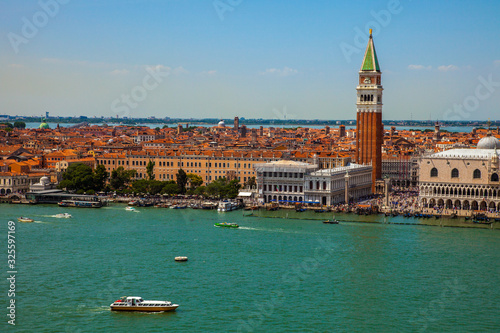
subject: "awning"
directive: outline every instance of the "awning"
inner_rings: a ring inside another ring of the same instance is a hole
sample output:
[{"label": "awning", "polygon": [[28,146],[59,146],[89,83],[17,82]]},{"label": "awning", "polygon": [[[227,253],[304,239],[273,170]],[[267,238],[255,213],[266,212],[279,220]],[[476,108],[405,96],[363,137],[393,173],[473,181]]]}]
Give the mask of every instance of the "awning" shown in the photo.
[{"label": "awning", "polygon": [[252,196],[252,192],[239,192],[238,196],[241,197],[250,197]]}]

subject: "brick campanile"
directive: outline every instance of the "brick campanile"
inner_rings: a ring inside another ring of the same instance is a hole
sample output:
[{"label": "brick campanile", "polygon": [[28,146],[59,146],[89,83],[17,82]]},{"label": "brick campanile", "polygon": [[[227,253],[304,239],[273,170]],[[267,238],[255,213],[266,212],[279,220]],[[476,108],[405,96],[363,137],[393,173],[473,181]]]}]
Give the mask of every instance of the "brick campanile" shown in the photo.
[{"label": "brick campanile", "polygon": [[372,181],[372,193],[375,189],[375,180],[381,178],[382,164],[382,153],[381,149],[383,140],[382,109],[382,94],[383,88],[381,82],[381,73],[373,41],[371,28],[370,34],[361,69],[359,72],[359,82],[357,88],[356,147],[355,159],[358,164],[370,164],[373,166]]}]

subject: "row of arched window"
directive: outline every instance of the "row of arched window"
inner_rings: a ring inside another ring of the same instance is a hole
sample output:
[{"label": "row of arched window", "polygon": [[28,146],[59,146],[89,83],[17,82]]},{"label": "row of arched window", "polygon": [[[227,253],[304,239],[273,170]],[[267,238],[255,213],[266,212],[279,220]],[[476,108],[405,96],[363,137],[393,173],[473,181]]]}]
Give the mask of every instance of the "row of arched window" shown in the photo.
[{"label": "row of arched window", "polygon": [[[459,171],[457,168],[453,168],[451,172],[451,178],[458,178],[459,176]],[[473,172],[473,178],[476,179],[480,179],[481,177],[481,172],[479,169],[475,169]],[[430,172],[430,176],[433,177],[438,177],[438,172],[437,168],[432,168]],[[497,173],[493,173],[491,176],[491,181],[499,181],[499,176]]]}]

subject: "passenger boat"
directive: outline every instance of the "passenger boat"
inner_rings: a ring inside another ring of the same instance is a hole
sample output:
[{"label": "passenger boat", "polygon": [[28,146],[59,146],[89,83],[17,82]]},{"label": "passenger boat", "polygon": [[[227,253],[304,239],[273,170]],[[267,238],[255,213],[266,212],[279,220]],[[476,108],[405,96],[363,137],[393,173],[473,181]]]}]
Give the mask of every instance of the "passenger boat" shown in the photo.
[{"label": "passenger boat", "polygon": [[115,301],[115,302],[110,305],[111,311],[128,311],[151,312],[156,312],[173,311],[180,305],[174,304],[169,301],[160,301],[144,300],[140,297],[129,297],[125,296]]},{"label": "passenger boat", "polygon": [[101,208],[103,204],[99,201],[88,201],[68,200],[63,200],[57,204],[62,207],[71,207],[90,208]]},{"label": "passenger boat", "polygon": [[59,218],[72,218],[72,215],[68,213],[62,213],[54,215],[54,217]]},{"label": "passenger boat", "polygon": [[20,217],[16,220],[18,220],[18,222],[34,222],[34,220],[30,218],[24,217]]},{"label": "passenger boat", "polygon": [[219,223],[215,223],[214,226],[221,227],[234,228],[238,228],[239,226],[239,225],[235,223],[221,222]]},{"label": "passenger boat", "polygon": [[176,261],[181,262],[188,261],[188,257],[184,256],[178,256],[173,259]]},{"label": "passenger boat", "polygon": [[236,203],[229,201],[222,201],[220,202],[219,202],[217,210],[219,211],[217,212],[226,212],[235,210],[239,208],[239,207]]}]

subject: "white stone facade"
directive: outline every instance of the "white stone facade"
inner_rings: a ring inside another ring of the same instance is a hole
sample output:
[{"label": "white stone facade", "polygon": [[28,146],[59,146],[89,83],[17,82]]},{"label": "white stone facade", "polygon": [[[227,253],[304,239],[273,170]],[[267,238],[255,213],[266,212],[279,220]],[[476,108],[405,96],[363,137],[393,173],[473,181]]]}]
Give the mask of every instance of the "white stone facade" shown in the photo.
[{"label": "white stone facade", "polygon": [[495,149],[454,149],[422,157],[419,169],[419,185],[420,195],[419,202],[422,207],[438,207],[471,210],[500,210],[499,157]]}]

